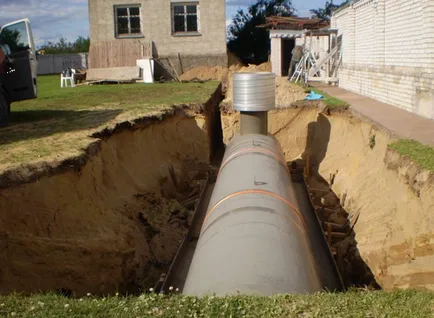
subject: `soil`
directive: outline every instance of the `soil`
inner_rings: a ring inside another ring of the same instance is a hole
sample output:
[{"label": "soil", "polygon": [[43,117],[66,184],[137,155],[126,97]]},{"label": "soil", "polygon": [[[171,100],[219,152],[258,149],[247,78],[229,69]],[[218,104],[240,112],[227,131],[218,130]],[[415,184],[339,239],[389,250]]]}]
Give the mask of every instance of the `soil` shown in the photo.
[{"label": "soil", "polygon": [[134,294],[154,286],[161,274],[166,272],[191,223],[192,214],[208,171],[213,149],[221,143],[221,129],[218,123],[218,105],[221,99],[220,92],[216,92],[207,104],[194,108],[181,107],[161,118],[145,118],[132,122],[121,123],[112,129],[95,134],[96,140],[82,156],[59,163],[51,163],[31,169],[22,168],[1,175],[0,209],[0,293],[4,294],[16,291],[26,293],[56,291],[76,296],[81,296],[90,293],[97,295],[112,294],[116,292]]},{"label": "soil", "polygon": [[227,74],[228,70],[229,69],[221,66],[210,67],[206,66],[200,66],[195,68],[194,68],[184,73],[180,76],[180,80],[183,81],[192,81],[196,80],[201,81],[216,80],[222,80],[223,77]]},{"label": "soil", "polygon": [[[341,224],[345,219],[355,223],[353,232],[342,241],[333,246],[344,256],[343,278],[351,284],[378,283],[383,289],[407,288],[434,289],[434,274],[432,265],[434,260],[434,236],[432,230],[434,226],[434,174],[421,168],[414,163],[396,153],[387,146],[394,139],[387,131],[377,125],[354,116],[351,111],[323,111],[324,107],[319,101],[301,106],[275,110],[268,115],[269,130],[279,141],[283,149],[287,161],[304,160],[309,156],[312,174],[315,178],[309,180],[313,188],[330,184],[332,193],[323,200],[326,207],[340,211],[331,215],[329,221]],[[224,140],[226,144],[234,135],[239,133],[239,118],[237,113],[222,114]],[[344,201],[344,212],[337,207]],[[317,204],[323,204],[320,197]]]},{"label": "soil", "polygon": [[[218,66],[216,67],[198,67],[188,71],[181,76],[181,80],[186,81],[203,80],[201,81],[214,80],[222,81],[223,91],[226,97],[221,104],[222,111],[226,113],[232,112],[232,75],[236,72],[271,72],[271,63],[267,62],[260,65],[253,65],[243,66],[239,64],[235,64],[228,68]],[[290,82],[285,77],[276,77],[276,107],[281,108],[290,106],[293,102],[303,100],[306,95],[303,88]]]},{"label": "soil", "polygon": [[358,221],[357,217],[351,219],[350,215],[343,206],[345,200],[341,200],[332,190],[330,184],[317,172],[313,171],[307,179],[308,189],[310,194],[325,235],[330,247],[345,287],[366,287],[376,289],[380,287],[376,281],[375,277],[368,266],[361,257],[357,245],[354,228]]},{"label": "soil", "polygon": [[[222,104],[221,118],[216,108],[222,99],[218,91],[205,106],[198,105],[197,109],[181,107],[166,116],[121,123],[111,130],[95,134],[95,141],[81,156],[61,162],[25,167],[0,175],[0,281],[0,293],[18,291],[27,293],[60,290],[75,295],[122,292],[135,293],[154,285],[162,273],[166,272],[190,224],[194,206],[189,203],[201,188],[211,160],[221,146],[239,132],[239,115],[231,109],[231,74],[235,71],[268,71],[269,63],[257,66],[232,65],[229,69],[197,70],[189,78],[222,78],[227,97]],[[311,176],[308,181],[316,204],[330,210],[324,220],[341,225],[349,222],[351,230],[342,239],[331,242],[346,285],[378,284],[383,289],[406,288],[434,289],[434,234],[434,175],[388,148],[392,136],[376,124],[357,118],[349,111],[325,111],[322,102],[293,103],[304,98],[304,90],[278,77],[276,102],[278,109],[269,112],[269,132],[279,140],[287,161],[300,160],[305,162],[309,157]]]}]

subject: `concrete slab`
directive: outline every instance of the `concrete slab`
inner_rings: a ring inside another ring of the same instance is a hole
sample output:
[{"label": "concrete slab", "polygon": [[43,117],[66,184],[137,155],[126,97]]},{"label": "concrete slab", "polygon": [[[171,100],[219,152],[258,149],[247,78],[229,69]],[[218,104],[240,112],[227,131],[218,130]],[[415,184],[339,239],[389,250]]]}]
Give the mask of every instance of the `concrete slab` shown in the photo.
[{"label": "concrete slab", "polygon": [[95,68],[87,70],[87,74],[86,77],[87,81],[103,80],[116,81],[120,81],[138,79],[140,78],[140,66],[133,66],[131,67],[124,67],[102,68]]},{"label": "concrete slab", "polygon": [[380,102],[374,99],[357,94],[338,87],[329,85],[322,83],[312,83],[312,86],[321,90],[330,95],[340,99],[351,105],[350,109],[354,112],[368,118],[384,127],[400,138],[413,139],[422,143],[434,146],[434,120],[422,117],[399,108],[392,105]]}]

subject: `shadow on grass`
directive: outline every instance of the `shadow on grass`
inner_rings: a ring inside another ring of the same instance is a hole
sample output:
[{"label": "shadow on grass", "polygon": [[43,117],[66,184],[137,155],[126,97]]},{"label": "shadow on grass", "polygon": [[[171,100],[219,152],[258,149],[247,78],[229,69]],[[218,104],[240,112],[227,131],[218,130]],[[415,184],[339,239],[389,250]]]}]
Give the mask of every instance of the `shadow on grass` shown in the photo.
[{"label": "shadow on grass", "polygon": [[118,109],[112,110],[95,110],[91,111],[87,110],[80,111],[60,110],[30,110],[11,112],[10,117],[9,126],[4,128],[0,129],[0,145],[8,144],[20,141],[45,137],[59,133],[71,132],[95,128],[117,117],[124,110]]}]

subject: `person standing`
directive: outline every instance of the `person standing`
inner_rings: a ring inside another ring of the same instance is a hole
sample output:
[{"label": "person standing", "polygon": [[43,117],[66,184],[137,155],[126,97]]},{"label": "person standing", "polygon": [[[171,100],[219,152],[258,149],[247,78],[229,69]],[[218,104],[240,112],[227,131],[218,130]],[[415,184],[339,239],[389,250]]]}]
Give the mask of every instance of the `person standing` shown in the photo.
[{"label": "person standing", "polygon": [[288,72],[288,78],[289,80],[292,76],[298,63],[299,63],[302,58],[303,54],[303,51],[301,46],[298,45],[293,48],[292,53],[291,51],[292,56],[289,69]]}]

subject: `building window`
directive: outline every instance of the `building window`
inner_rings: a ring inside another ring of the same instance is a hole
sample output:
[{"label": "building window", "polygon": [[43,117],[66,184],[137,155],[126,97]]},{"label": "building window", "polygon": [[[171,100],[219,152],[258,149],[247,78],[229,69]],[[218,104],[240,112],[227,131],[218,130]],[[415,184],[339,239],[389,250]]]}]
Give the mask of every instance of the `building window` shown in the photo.
[{"label": "building window", "polygon": [[142,34],[140,14],[140,5],[136,5],[132,6],[115,6],[114,11],[115,9],[115,17],[116,35],[117,37],[130,36],[141,36]]},{"label": "building window", "polygon": [[183,34],[187,35],[192,34],[197,34],[200,32],[199,15],[199,4],[196,2],[188,2],[184,3],[172,3],[172,26],[173,34]]}]

